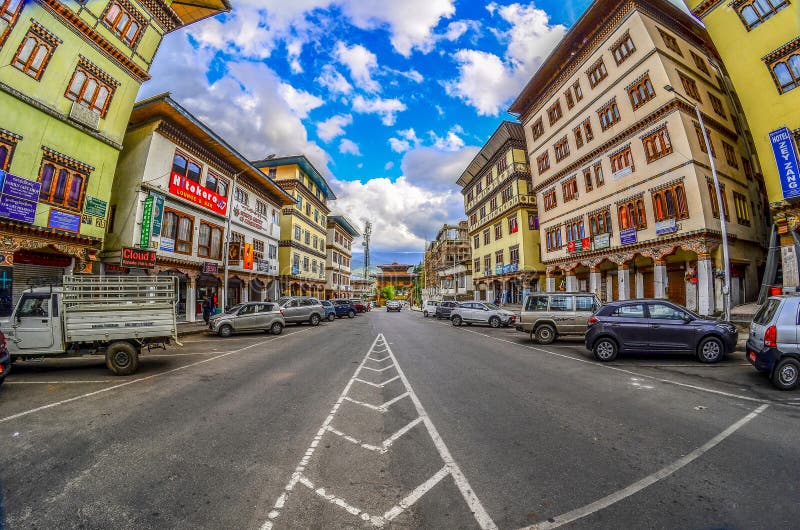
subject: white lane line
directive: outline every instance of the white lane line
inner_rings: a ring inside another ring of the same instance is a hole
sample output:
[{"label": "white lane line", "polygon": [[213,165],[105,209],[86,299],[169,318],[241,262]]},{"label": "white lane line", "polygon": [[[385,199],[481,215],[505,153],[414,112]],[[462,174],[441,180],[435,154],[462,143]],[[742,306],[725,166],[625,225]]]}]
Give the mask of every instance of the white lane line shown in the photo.
[{"label": "white lane line", "polygon": [[332,494],[327,493],[324,488],[315,488],[314,484],[307,478],[301,475],[298,481],[303,485],[315,492],[316,494],[332,503],[344,509],[353,515],[358,516],[364,521],[371,522],[374,526],[381,527],[385,523],[381,517],[373,517],[359,509],[351,505],[344,500]]},{"label": "white lane line", "polygon": [[409,391],[405,393],[401,394],[390,400],[384,403],[379,407],[383,412],[387,411],[388,407],[389,407],[395,403],[410,395]]},{"label": "white lane line", "polygon": [[358,378],[355,379],[355,381],[372,386],[377,388],[381,388],[385,387],[389,383],[399,379],[399,375],[394,377],[381,383],[375,383]]},{"label": "white lane line", "polygon": [[352,443],[360,446],[366,449],[383,454],[387,453],[392,444],[418,424],[422,422],[422,418],[417,418],[402,428],[385,440],[378,446],[366,443],[336,429],[329,425],[327,428],[328,431]]},{"label": "white lane line", "polygon": [[270,342],[295,335],[316,328],[308,328],[308,329],[264,340],[242,348],[225,353],[152,375],[127,381],[123,383],[101,389],[63,400],[51,403],[21,412],[0,419],[0,423],[9,421],[38,412],[97,395],[131,385],[171,374],[191,368],[202,364],[211,362]]},{"label": "white lane line", "polygon": [[419,486],[403,499],[399,503],[384,514],[383,518],[388,521],[392,520],[414,504],[445,477],[451,473],[450,467],[446,465],[425,482]]},{"label": "white lane line", "polygon": [[359,440],[340,431],[329,425],[327,428],[328,431],[352,443],[360,446],[366,449],[383,454],[387,452],[385,448],[366,443]]},{"label": "white lane line", "polygon": [[406,392],[380,405],[375,405],[353,399],[347,396],[343,399],[345,400],[365,407],[383,413],[387,412],[388,408],[395,403],[410,395]]},{"label": "white lane line", "polygon": [[344,400],[360,405],[373,410],[380,411],[382,406],[378,406],[364,402],[353,399],[349,397],[344,397]]},{"label": "white lane line", "polygon": [[602,510],[654,484],[676,472],[712,449],[767,409],[770,405],[764,404],[742,418],[700,447],[656,472],[622,489],[592,503],[548,520],[525,528],[531,530],[545,530],[559,527]]},{"label": "white lane line", "polygon": [[113,383],[113,380],[75,380],[73,381],[5,381],[5,384],[45,384],[49,385],[72,384],[86,384]]},{"label": "white lane line", "polygon": [[380,359],[376,359],[369,357],[368,359],[375,362],[380,362],[384,361],[388,359],[390,359],[390,357],[385,357]]},{"label": "white lane line", "polygon": [[455,461],[411,386],[385,338],[388,352],[395,365],[400,378],[408,391],[418,413],[423,419],[425,425],[442,459],[448,468],[456,485],[460,491],[465,501],[471,510],[479,526],[483,529],[496,529],[497,527],[485,509],[470,485],[467,479]]},{"label": "white lane line", "polygon": [[366,366],[364,366],[364,369],[376,372],[382,372],[386,370],[390,369],[394,367],[394,365],[389,365],[385,367],[380,369],[371,368]]},{"label": "white lane line", "polygon": [[409,431],[424,420],[419,416],[418,418],[410,422],[388,438],[382,443],[382,447],[387,450],[391,447],[392,444]]}]

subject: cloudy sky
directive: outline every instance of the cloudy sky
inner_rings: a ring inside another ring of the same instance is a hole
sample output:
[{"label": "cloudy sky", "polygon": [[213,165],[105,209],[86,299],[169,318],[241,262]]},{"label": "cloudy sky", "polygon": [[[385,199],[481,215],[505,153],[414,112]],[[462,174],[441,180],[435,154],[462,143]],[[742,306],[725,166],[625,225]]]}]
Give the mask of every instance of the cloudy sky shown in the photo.
[{"label": "cloudy sky", "polygon": [[166,91],[248,157],[258,159],[274,153],[279,156],[305,154],[326,177],[339,198],[331,207],[359,223],[374,222],[373,249],[389,257],[409,253],[409,262],[416,262],[427,238],[434,237],[441,224],[464,218],[463,200],[455,181],[502,120],[511,118],[505,110],[565,32],[589,4],[588,0],[546,0],[520,3],[461,0],[232,0],[233,11],[167,36],[151,71],[154,78],[143,86],[140,99]]}]

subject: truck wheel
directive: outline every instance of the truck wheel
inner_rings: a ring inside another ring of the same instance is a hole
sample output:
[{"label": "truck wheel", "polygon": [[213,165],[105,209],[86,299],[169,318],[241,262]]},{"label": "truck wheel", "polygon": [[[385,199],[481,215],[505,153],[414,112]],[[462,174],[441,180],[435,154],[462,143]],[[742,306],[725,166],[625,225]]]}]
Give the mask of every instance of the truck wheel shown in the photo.
[{"label": "truck wheel", "polygon": [[774,370],[771,378],[774,386],[780,390],[791,390],[797,387],[800,382],[800,364],[795,358],[783,358],[777,365]]},{"label": "truck wheel", "polygon": [[536,328],[535,333],[535,339],[538,343],[543,344],[551,344],[555,339],[555,332],[552,326],[545,324]]},{"label": "truck wheel", "polygon": [[274,322],[271,326],[270,328],[270,332],[274,335],[279,335],[281,334],[283,329],[283,325],[279,322]]},{"label": "truck wheel", "polygon": [[138,352],[132,345],[126,342],[115,342],[106,351],[106,362],[108,369],[118,376],[125,375],[130,375],[136,372],[138,365]]},{"label": "truck wheel", "polygon": [[231,336],[233,330],[231,326],[229,325],[224,325],[219,328],[218,333],[220,337],[226,338]]},{"label": "truck wheel", "polygon": [[315,313],[313,314],[312,314],[309,321],[312,326],[318,326],[320,323],[321,319],[319,315]]}]

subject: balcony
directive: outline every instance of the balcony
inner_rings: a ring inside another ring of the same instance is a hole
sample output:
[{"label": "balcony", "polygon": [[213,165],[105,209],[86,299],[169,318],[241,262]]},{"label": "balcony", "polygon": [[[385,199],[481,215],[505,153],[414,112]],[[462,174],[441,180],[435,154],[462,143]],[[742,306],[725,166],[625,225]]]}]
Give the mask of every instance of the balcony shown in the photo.
[{"label": "balcony", "polygon": [[470,230],[485,223],[490,222],[503,215],[509,210],[519,205],[522,205],[534,207],[536,206],[536,199],[535,195],[515,195],[505,202],[500,204],[497,209],[490,211],[486,216],[478,218],[477,224],[471,226]]},{"label": "balcony", "polygon": [[515,173],[523,173],[530,174],[530,166],[526,163],[516,162],[508,167],[500,173],[490,185],[482,190],[480,193],[476,194],[471,202],[465,204],[467,210],[489,195],[493,194],[500,183],[505,181],[510,176]]}]

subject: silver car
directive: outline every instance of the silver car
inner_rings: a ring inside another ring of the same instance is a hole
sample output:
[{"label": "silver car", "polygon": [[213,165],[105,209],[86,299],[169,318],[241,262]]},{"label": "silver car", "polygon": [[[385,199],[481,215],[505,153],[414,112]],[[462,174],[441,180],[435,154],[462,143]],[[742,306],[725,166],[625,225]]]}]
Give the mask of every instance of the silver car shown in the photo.
[{"label": "silver car", "polygon": [[281,297],[277,302],[280,309],[283,310],[285,322],[298,324],[307,322],[316,327],[325,317],[325,310],[320,301],[315,298],[304,296]]},{"label": "silver car", "polygon": [[800,295],[770,297],[756,314],[751,324],[746,345],[746,356],[755,369],[769,375],[774,386],[781,390],[791,390],[800,386],[800,343],[798,313],[800,309]]},{"label": "silver car", "polygon": [[541,344],[549,344],[560,337],[584,337],[588,328],[588,320],[601,304],[600,300],[594,295],[590,293],[556,292],[543,292],[529,295],[525,300],[516,329],[530,334],[531,338]]},{"label": "silver car", "polygon": [[450,320],[454,326],[477,324],[485,324],[495,328],[502,326],[507,327],[514,324],[517,316],[513,313],[503,309],[491,303],[483,302],[464,302],[453,308],[450,316]]},{"label": "silver car", "polygon": [[277,304],[268,302],[250,302],[233,306],[223,313],[215,316],[209,321],[209,331],[223,337],[228,337],[235,332],[250,331],[264,331],[277,335],[281,334],[285,324],[284,316]]}]

